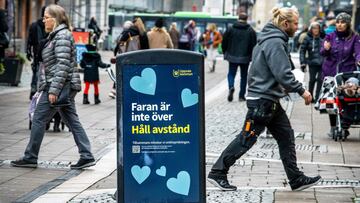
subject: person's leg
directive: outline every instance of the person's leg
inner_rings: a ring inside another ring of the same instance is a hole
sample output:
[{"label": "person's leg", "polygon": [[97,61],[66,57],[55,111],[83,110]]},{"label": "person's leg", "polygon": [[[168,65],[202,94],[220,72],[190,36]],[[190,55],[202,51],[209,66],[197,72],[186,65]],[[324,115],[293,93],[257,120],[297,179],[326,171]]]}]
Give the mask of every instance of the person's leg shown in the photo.
[{"label": "person's leg", "polygon": [[322,67],[321,66],[317,66],[316,69],[316,85],[315,100],[316,102],[319,98],[321,89],[322,83],[323,82],[321,76],[322,71]]},{"label": "person's leg", "polygon": [[277,104],[273,119],[270,122],[267,126],[269,130],[278,143],[280,156],[287,176],[288,177],[290,186],[292,190],[297,191],[305,189],[317,184],[317,183],[321,181],[321,176],[311,177],[306,176],[298,169],[297,162],[295,146],[295,140],[294,133],[289,120],[285,112],[282,108],[280,104]]},{"label": "person's leg", "polygon": [[316,80],[317,66],[309,66],[309,91],[313,97],[314,100],[314,88]]},{"label": "person's leg", "polygon": [[329,131],[328,136],[332,138],[335,134],[336,124],[337,115],[335,115],[329,114],[330,128],[330,133]]},{"label": "person's leg", "polygon": [[60,127],[61,117],[59,113],[57,111],[53,117],[54,118],[54,122],[53,131],[55,132],[60,132]]},{"label": "person's leg", "polygon": [[233,99],[233,94],[235,90],[234,85],[236,75],[238,66],[238,64],[229,62],[229,70],[227,76],[228,81],[228,85],[229,91],[228,98],[227,98],[230,103]]},{"label": "person's leg", "polygon": [[98,81],[97,81],[93,83],[94,87],[94,96],[95,102],[94,100],[95,104],[97,104],[101,103],[101,100],[99,98],[99,92]]},{"label": "person's leg", "polygon": [[37,89],[37,85],[38,71],[38,64],[35,64],[34,61],[31,65],[32,71],[32,75],[31,84],[30,84],[31,86],[30,95],[29,99],[31,100],[33,95],[36,93]]},{"label": "person's leg", "polygon": [[88,99],[88,94],[90,86],[90,82],[85,82],[85,87],[83,97],[83,104],[90,104],[89,100]]},{"label": "person's leg", "polygon": [[80,154],[80,159],[89,160],[93,160],[94,158],[91,152],[91,149],[90,142],[87,135],[80,122],[78,116],[76,112],[75,103],[74,99],[72,97],[72,103],[70,106],[62,107],[59,111],[62,118],[70,129],[72,133],[79,152]]},{"label": "person's leg", "polygon": [[296,159],[295,141],[294,132],[285,111],[284,111],[279,103],[276,107],[277,108],[276,113],[274,117],[267,127],[277,142],[279,146],[280,157],[282,161],[285,171],[290,182],[294,180],[303,174],[297,166]]},{"label": "person's leg", "polygon": [[208,180],[215,185],[223,190],[234,190],[237,188],[228,184],[227,178],[227,174],[230,168],[236,161],[238,159],[244,154],[256,143],[257,137],[265,128],[265,124],[261,123],[251,122],[254,113],[254,109],[260,105],[259,100],[249,100],[247,102],[248,110],[244,124],[241,133],[237,135],[235,139],[230,143],[222,153],[211,169],[211,170],[208,176]]},{"label": "person's leg", "polygon": [[45,127],[46,125],[54,115],[56,113],[56,109],[50,107],[48,99],[48,94],[45,90],[42,94],[38,104],[34,113],[31,130],[30,139],[25,151],[23,159],[30,162],[37,162],[39,150],[45,133]]},{"label": "person's leg", "polygon": [[239,64],[240,66],[240,71],[241,75],[240,82],[240,86],[239,99],[241,100],[245,100],[246,87],[247,83],[248,68],[249,64],[248,63],[246,64]]}]

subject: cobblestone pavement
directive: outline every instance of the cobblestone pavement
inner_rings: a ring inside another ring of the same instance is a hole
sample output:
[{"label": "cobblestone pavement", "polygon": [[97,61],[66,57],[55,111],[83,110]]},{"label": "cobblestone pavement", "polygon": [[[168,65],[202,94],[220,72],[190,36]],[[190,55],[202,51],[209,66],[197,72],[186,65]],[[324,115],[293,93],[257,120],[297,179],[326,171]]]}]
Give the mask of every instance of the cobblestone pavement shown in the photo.
[{"label": "cobblestone pavement", "polygon": [[[316,203],[329,202],[357,202],[360,195],[360,158],[358,154],[360,136],[357,129],[351,129],[351,135],[346,142],[334,142],[325,135],[328,130],[328,119],[326,115],[320,115],[309,106],[304,106],[302,99],[291,102],[283,100],[282,105],[289,115],[295,132],[297,153],[299,168],[309,175],[322,175],[325,180],[314,188],[299,192],[291,192],[279,157],[278,150],[275,140],[269,135],[263,134],[251,150],[235,163],[229,173],[229,181],[237,186],[240,190],[233,192],[222,192],[210,184],[207,184],[207,202],[211,203],[276,202],[312,202]],[[0,201],[2,194],[12,193],[17,195],[8,195],[4,202],[18,198],[20,194],[29,194],[29,188],[36,188],[31,192],[44,190],[43,186],[67,176],[72,172],[68,166],[71,161],[76,161],[78,156],[69,132],[63,132],[59,134],[49,133],[45,137],[42,150],[49,153],[40,152],[40,168],[35,170],[23,169],[15,169],[9,166],[9,161],[18,157],[26,146],[28,133],[25,128],[28,117],[22,115],[26,110],[27,102],[19,101],[19,97],[24,97],[28,94],[20,91],[10,95],[14,98],[0,97],[0,102],[3,100],[10,104],[0,109],[2,114],[13,120],[1,119],[0,140]],[[230,103],[226,101],[227,88],[223,84],[227,69],[227,64],[221,61],[215,75],[206,73],[206,99],[215,98],[206,103],[205,115],[206,125],[206,171],[208,172],[218,156],[227,145],[240,131],[247,110],[245,102],[234,101]],[[110,113],[115,107],[113,100],[105,99],[105,95],[100,106],[89,105],[91,106],[78,105],[79,114],[86,130],[90,137],[94,150],[98,152],[97,158],[101,158],[105,151],[101,149],[115,142],[115,130],[114,125],[115,113]],[[89,188],[75,195],[69,203],[90,202],[116,202],[113,198],[116,185],[116,169],[107,177],[101,179]],[[221,92],[213,97],[207,93]],[[101,85],[110,86],[111,82],[106,82]],[[77,97],[77,103],[81,103],[81,98]],[[54,150],[61,146],[61,151]],[[295,65],[299,64],[295,57]],[[101,88],[102,93],[108,91]],[[20,187],[23,182],[28,184]],[[71,146],[67,143],[71,142]]]}]

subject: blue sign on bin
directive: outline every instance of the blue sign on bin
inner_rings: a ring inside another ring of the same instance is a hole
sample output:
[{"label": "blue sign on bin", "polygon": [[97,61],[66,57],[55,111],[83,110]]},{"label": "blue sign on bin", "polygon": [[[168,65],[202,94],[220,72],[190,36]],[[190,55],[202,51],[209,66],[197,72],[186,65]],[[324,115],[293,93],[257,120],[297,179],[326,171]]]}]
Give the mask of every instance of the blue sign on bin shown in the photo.
[{"label": "blue sign on bin", "polygon": [[[180,65],[174,59],[170,65],[168,60],[160,61],[140,61],[147,64],[131,64],[129,59],[124,61],[128,64],[119,64],[118,77],[118,95],[123,95],[118,100],[118,109],[122,109],[118,114],[119,132],[118,140],[119,144],[118,153],[119,166],[118,175],[119,202],[133,203],[142,202],[205,202],[204,163],[203,79],[202,56],[184,51],[167,51],[168,59],[175,57],[185,58]],[[165,56],[162,50],[155,51],[149,50],[141,53],[142,57],[147,54],[151,56]],[[191,56],[198,57],[198,64],[191,60],[186,64],[186,59]],[[131,58],[131,54],[137,54],[134,52],[126,56]],[[122,60],[119,56],[118,60]]]}]

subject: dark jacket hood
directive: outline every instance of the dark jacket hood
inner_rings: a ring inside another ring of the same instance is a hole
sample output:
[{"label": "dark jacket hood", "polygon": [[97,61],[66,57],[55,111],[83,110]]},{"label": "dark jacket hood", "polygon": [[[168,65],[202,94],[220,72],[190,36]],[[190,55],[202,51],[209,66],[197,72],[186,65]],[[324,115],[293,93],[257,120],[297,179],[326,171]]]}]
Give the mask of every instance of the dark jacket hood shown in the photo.
[{"label": "dark jacket hood", "polygon": [[289,38],[289,36],[283,31],[271,23],[267,23],[260,33],[258,37],[258,43],[260,44],[264,41],[271,38],[280,38],[284,40],[286,42],[288,42]]},{"label": "dark jacket hood", "polygon": [[233,24],[233,28],[240,29],[247,29],[251,26],[249,24],[242,22],[238,21]]},{"label": "dark jacket hood", "polygon": [[93,60],[98,60],[102,57],[98,54],[100,53],[94,52],[84,52],[83,55],[83,60],[86,62],[91,62]]}]

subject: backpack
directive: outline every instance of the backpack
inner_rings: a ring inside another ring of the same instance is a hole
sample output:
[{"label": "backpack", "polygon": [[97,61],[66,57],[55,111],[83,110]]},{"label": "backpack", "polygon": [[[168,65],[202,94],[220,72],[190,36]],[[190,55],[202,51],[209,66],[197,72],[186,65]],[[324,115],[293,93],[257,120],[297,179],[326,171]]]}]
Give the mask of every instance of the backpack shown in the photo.
[{"label": "backpack", "polygon": [[133,36],[130,35],[130,33],[129,33],[129,37],[126,43],[126,45],[125,52],[129,52],[139,50],[140,48],[140,39],[139,35]]}]

